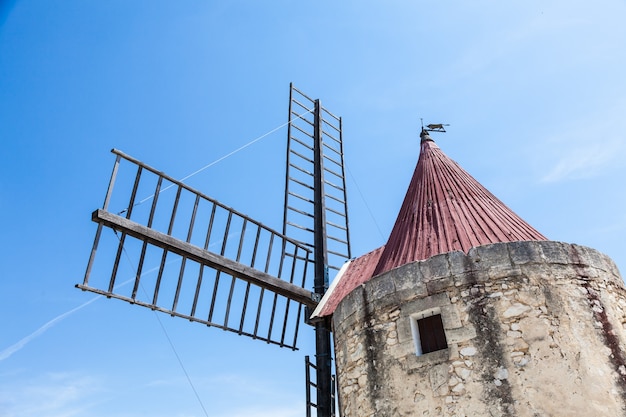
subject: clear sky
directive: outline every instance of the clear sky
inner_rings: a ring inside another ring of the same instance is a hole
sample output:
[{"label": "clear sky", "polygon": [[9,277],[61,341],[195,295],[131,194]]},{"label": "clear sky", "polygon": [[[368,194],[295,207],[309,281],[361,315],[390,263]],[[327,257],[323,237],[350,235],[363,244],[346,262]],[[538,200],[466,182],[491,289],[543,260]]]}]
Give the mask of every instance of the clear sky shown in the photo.
[{"label": "clear sky", "polygon": [[[90,213],[101,206],[114,158],[108,151],[115,147],[179,179],[286,123],[290,81],[343,119],[353,251],[357,256],[385,244],[418,157],[420,117],[427,123],[450,123],[447,133],[434,136],[440,147],[522,217],[550,239],[591,246],[611,256],[626,272],[623,238],[626,228],[626,81],[626,4],[619,0],[579,1],[350,1],[342,2],[174,1],[0,0],[0,218],[2,222],[0,261],[0,413],[3,417],[128,416],[296,417],[304,415],[304,355],[314,355],[311,328],[302,328],[300,350],[293,352],[161,314],[74,289],[82,280],[96,228]],[[280,229],[286,132],[283,128],[188,180],[191,185],[253,217]]]}]

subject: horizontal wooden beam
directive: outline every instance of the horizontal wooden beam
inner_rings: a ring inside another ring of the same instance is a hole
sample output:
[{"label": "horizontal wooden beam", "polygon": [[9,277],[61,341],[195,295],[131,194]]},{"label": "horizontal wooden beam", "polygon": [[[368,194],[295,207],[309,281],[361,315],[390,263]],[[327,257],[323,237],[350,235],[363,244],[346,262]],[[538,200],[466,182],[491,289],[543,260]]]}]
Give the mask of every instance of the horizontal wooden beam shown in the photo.
[{"label": "horizontal wooden beam", "polygon": [[92,220],[141,240],[177,254],[256,285],[310,307],[314,309],[318,302],[314,300],[315,294],[305,289],[253,268],[175,238],[101,209],[97,209],[92,215]]},{"label": "horizontal wooden beam", "polygon": [[128,297],[92,287],[82,284],[76,284],[75,287],[84,291],[87,291],[108,297],[124,301],[136,305],[149,308],[154,311],[157,311],[171,315],[173,317],[177,317],[186,319],[192,322],[196,322],[204,324],[208,326],[214,327],[249,337],[282,347],[290,348],[293,350],[299,350],[294,346],[273,340],[269,338],[221,325],[198,317],[185,314],[148,303]]}]

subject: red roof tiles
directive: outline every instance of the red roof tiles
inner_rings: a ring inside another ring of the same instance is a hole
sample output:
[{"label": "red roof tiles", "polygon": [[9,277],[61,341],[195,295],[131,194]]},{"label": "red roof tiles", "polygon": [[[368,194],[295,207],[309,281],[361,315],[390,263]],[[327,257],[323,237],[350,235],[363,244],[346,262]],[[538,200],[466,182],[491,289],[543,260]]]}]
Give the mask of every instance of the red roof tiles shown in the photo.
[{"label": "red roof tiles", "polygon": [[337,306],[351,291],[371,278],[384,248],[383,246],[358,258],[351,260],[343,267],[333,281],[330,287],[318,305],[312,316],[313,317],[323,317],[332,314],[335,310]]},{"label": "red roof tiles", "polygon": [[404,264],[429,258],[434,255],[458,250],[466,252],[473,247],[491,243],[534,240],[547,240],[544,236],[518,216],[472,177],[455,162],[444,154],[427,133],[423,131],[420,156],[405,198],[390,236],[373,275],[377,275]]},{"label": "red roof tiles", "polygon": [[470,248],[490,243],[535,240],[547,240],[544,236],[519,217],[450,158],[446,156],[424,130],[421,135],[421,150],[418,162],[395,224],[386,245],[353,261],[340,273],[312,316],[325,316],[331,314],[342,299],[355,288],[372,277],[408,263],[426,259],[438,254],[454,251],[468,252]]}]

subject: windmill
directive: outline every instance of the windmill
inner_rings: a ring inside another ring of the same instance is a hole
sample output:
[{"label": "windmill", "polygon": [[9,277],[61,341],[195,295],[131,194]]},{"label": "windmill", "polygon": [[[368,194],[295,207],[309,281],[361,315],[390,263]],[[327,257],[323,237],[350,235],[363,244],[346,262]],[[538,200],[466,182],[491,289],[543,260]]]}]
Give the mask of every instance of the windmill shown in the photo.
[{"label": "windmill", "polygon": [[[83,283],[75,286],[81,289],[224,330],[289,349],[297,349],[298,332],[302,321],[315,327],[315,362],[305,356],[307,417],[316,409],[318,417],[335,416],[334,382],[331,362],[332,352],[330,323],[326,320],[311,322],[307,319],[328,288],[330,270],[337,270],[351,256],[349,235],[342,130],[342,120],[323,107],[319,99],[312,99],[290,84],[286,163],[285,192],[282,231],[277,231],[114,148],[115,161],[102,208],[93,211],[92,220],[98,224]],[[133,259],[132,279],[122,282],[123,258]],[[91,272],[97,270],[112,271],[105,278],[95,279]],[[111,233],[102,233],[108,229],[114,231],[115,239],[104,242]],[[147,274],[147,265],[154,265],[156,274]]]}]

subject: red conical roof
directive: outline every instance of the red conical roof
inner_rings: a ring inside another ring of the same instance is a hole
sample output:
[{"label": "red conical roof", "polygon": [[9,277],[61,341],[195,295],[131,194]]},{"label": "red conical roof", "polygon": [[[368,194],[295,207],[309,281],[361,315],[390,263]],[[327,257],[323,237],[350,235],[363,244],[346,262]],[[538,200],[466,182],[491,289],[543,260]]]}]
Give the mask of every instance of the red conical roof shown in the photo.
[{"label": "red conical roof", "polygon": [[458,250],[466,252],[473,247],[491,243],[534,240],[547,240],[544,236],[518,216],[450,158],[446,156],[432,140],[426,131],[422,131],[420,156],[405,198],[390,236],[374,272],[374,276],[408,263],[429,258],[434,255]]},{"label": "red conical roof", "polygon": [[386,245],[350,262],[342,269],[311,317],[321,317],[331,315],[341,300],[354,289],[371,278],[395,268],[413,262],[427,259],[435,255],[455,251],[467,252],[473,247],[492,243],[535,240],[548,240],[518,216],[457,164],[443,153],[426,132],[422,131],[420,156],[401,209]]}]

